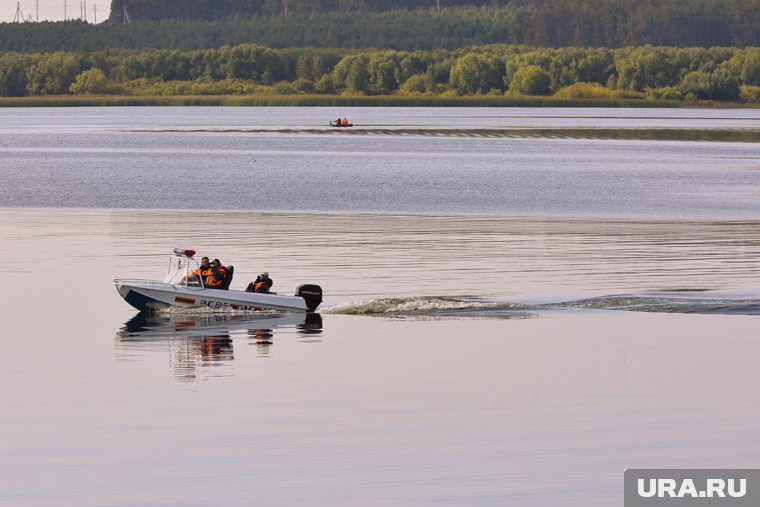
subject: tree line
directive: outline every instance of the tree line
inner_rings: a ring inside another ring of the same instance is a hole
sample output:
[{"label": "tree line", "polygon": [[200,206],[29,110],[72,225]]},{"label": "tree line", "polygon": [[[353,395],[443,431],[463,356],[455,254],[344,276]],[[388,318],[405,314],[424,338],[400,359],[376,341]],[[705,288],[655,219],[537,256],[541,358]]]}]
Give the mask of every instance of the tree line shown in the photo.
[{"label": "tree line", "polygon": [[245,44],[215,49],[186,51],[149,49],[84,52],[25,53],[10,52],[0,53],[0,96],[29,96],[75,94],[159,95],[289,94],[300,93],[363,95],[505,95],[546,96],[554,94],[570,98],[641,98],[687,100],[746,100],[756,102],[760,83],[760,48],[681,48],[646,46],[617,49],[591,48],[538,48],[521,45],[484,45],[455,50],[417,51],[299,48],[277,49],[260,45]]},{"label": "tree line", "polygon": [[398,9],[414,10],[441,6],[446,7],[466,5],[508,5],[510,0],[384,0],[380,2],[363,0],[112,0],[110,20],[120,22],[124,21],[124,12],[133,20],[153,20],[172,19],[195,20],[211,20],[235,16],[250,16],[299,15],[330,12],[379,12]]},{"label": "tree line", "polygon": [[[749,0],[514,0],[503,5],[497,0],[486,5],[455,5],[448,0],[441,0],[441,12],[434,6],[435,0],[372,2],[361,0],[217,0],[177,0],[172,2],[153,0],[114,0],[110,22],[94,25],[80,21],[0,24],[0,51],[96,51],[112,48],[203,49],[254,43],[276,48],[295,47],[379,48],[413,51],[420,50],[451,49],[493,43],[553,47],[600,47],[617,48],[646,45],[684,47],[743,47],[760,46],[760,1]],[[181,9],[199,12],[210,10],[226,14],[224,19],[189,18]],[[377,5],[419,7],[413,10],[404,8],[376,11],[369,7]],[[356,2],[367,7],[358,13],[346,7]],[[132,22],[123,25],[125,4]],[[236,7],[245,3],[261,7],[246,10]],[[286,16],[281,9],[286,3],[290,7]]]}]

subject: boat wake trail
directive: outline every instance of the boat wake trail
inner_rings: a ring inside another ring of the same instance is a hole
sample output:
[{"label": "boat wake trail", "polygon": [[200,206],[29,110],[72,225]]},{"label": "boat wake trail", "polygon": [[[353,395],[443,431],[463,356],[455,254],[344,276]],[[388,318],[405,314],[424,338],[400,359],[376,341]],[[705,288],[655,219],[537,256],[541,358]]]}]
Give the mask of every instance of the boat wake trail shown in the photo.
[{"label": "boat wake trail", "polygon": [[474,312],[523,309],[523,305],[500,302],[481,301],[461,298],[428,296],[430,297],[384,298],[356,301],[323,308],[319,311],[323,313],[360,315],[408,315],[441,314],[451,312],[465,314]]},{"label": "boat wake trail", "polygon": [[722,142],[760,142],[760,130],[744,128],[617,128],[583,127],[549,127],[545,128],[527,127],[441,127],[377,125],[365,125],[360,127],[347,129],[307,126],[246,128],[244,127],[125,129],[130,132],[181,132],[265,134],[354,135],[431,136],[493,138],[529,138],[629,140]]},{"label": "boat wake trail", "polygon": [[558,308],[593,309],[667,313],[714,314],[747,315],[760,315],[760,299],[706,298],[675,296],[664,295],[656,296],[622,295],[610,295],[560,303],[551,306]]},{"label": "boat wake trail", "polygon": [[323,307],[319,312],[325,314],[336,314],[405,317],[420,316],[505,318],[523,316],[534,316],[541,311],[560,310],[605,310],[668,313],[743,315],[760,315],[760,299],[756,297],[748,298],[738,298],[720,297],[713,298],[684,296],[681,292],[671,294],[643,295],[628,294],[607,295],[555,303],[541,303],[531,304],[481,300],[476,298],[461,298],[437,296],[397,298],[383,298],[362,300]]}]

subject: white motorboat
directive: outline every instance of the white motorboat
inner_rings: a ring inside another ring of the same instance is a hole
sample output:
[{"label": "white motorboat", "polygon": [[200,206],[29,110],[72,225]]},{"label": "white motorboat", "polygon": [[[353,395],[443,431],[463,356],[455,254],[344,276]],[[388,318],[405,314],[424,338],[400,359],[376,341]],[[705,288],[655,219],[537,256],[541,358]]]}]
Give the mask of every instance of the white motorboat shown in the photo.
[{"label": "white motorboat", "polygon": [[169,272],[163,281],[157,281],[133,279],[114,279],[115,287],[125,301],[140,311],[149,311],[166,307],[195,308],[207,308],[213,310],[275,311],[296,312],[314,312],[322,301],[322,290],[320,286],[311,284],[300,285],[293,296],[270,293],[259,293],[228,289],[235,267],[227,266],[228,276],[222,289],[205,288],[203,278],[195,276],[195,270],[200,268],[198,261],[194,257],[196,251],[175,248],[169,262]]}]

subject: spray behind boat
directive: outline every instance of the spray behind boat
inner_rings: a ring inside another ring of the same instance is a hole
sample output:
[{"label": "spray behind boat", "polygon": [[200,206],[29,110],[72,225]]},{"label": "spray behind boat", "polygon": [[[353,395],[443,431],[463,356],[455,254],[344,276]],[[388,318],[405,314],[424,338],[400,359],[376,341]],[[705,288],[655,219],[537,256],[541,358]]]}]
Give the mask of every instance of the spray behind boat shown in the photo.
[{"label": "spray behind boat", "polygon": [[304,299],[309,312],[314,312],[321,303],[322,301],[322,290],[320,286],[312,284],[304,284],[297,287],[295,295],[303,298]]}]

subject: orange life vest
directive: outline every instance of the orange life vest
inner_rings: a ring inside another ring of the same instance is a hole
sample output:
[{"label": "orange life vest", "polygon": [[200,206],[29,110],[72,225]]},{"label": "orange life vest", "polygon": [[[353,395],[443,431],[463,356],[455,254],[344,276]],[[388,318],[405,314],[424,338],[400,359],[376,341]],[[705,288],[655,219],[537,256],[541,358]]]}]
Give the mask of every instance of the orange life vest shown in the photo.
[{"label": "orange life vest", "polygon": [[[206,277],[212,273],[211,269],[209,267],[203,268],[204,267],[200,267],[195,270],[194,270],[193,274],[196,280],[204,280],[204,284],[205,282]],[[192,276],[191,279],[192,281]]]},{"label": "orange life vest", "polygon": [[267,279],[256,282],[254,286],[254,291],[259,293],[268,292],[271,285],[267,282],[269,281]]},{"label": "orange life vest", "polygon": [[205,286],[209,288],[216,288],[222,286],[227,275],[226,269],[222,266],[217,267],[217,271],[222,275],[222,279],[217,279],[214,275],[212,269],[205,270],[202,274],[206,277],[205,282]]}]

